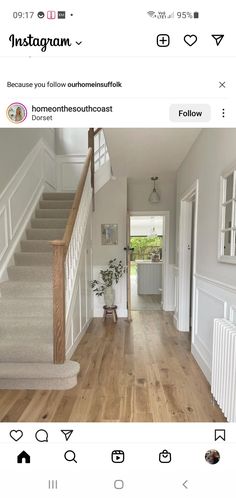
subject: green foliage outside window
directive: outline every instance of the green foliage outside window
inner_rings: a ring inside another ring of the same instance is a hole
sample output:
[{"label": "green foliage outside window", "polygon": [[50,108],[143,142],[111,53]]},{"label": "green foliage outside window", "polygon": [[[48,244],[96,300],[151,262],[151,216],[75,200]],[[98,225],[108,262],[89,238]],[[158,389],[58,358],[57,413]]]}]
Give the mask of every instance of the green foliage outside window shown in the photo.
[{"label": "green foliage outside window", "polygon": [[140,259],[142,260],[149,259],[151,258],[151,254],[153,251],[163,247],[163,238],[162,236],[150,237],[144,236],[140,237],[136,236],[132,236],[130,239],[130,246],[134,249],[133,253],[131,253],[132,260]]}]

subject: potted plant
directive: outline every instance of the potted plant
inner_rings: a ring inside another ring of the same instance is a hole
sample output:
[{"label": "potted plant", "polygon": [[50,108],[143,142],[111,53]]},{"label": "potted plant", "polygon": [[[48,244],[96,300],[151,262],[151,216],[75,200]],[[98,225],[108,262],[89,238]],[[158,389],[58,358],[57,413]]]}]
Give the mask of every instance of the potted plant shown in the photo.
[{"label": "potted plant", "polygon": [[91,287],[96,296],[104,296],[104,301],[106,306],[110,307],[114,305],[115,293],[113,285],[118,283],[121,278],[126,271],[126,267],[125,267],[120,259],[118,262],[117,258],[113,258],[115,259],[110,260],[106,268],[99,271],[100,280],[95,280],[91,281]]}]

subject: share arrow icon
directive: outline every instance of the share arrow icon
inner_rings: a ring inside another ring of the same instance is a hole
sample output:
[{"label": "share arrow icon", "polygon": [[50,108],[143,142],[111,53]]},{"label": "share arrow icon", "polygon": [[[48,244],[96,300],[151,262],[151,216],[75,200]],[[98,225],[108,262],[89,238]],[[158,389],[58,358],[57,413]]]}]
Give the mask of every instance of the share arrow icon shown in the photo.
[{"label": "share arrow icon", "polygon": [[72,430],[61,430],[61,431],[64,435],[67,442],[69,440],[71,436],[74,431]]},{"label": "share arrow icon", "polygon": [[211,35],[216,42],[216,45],[219,46],[224,37],[224,35]]}]

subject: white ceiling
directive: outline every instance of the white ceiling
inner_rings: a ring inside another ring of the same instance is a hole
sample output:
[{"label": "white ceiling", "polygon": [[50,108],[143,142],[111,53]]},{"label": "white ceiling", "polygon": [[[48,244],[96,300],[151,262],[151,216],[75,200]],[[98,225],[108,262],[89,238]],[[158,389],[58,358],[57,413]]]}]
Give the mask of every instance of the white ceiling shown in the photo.
[{"label": "white ceiling", "polygon": [[139,129],[141,128],[105,128],[104,132],[110,156],[114,176],[141,177],[147,177],[169,171],[176,171],[180,166],[202,129],[172,129],[168,128],[164,129],[157,128],[153,129],[147,128]]}]

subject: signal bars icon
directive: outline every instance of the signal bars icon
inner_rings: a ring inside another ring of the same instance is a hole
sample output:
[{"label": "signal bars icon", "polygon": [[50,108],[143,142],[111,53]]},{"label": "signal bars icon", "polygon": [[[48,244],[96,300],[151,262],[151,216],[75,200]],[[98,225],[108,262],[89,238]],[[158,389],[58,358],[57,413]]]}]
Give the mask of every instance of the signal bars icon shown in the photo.
[{"label": "signal bars icon", "polygon": [[154,11],[148,11],[147,13],[151,18],[166,19],[174,18],[174,12],[172,12],[172,13],[168,15],[165,11],[158,11],[157,13]]}]

